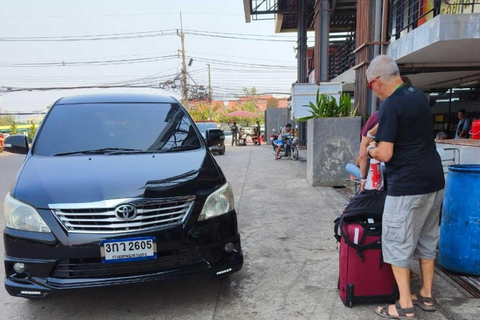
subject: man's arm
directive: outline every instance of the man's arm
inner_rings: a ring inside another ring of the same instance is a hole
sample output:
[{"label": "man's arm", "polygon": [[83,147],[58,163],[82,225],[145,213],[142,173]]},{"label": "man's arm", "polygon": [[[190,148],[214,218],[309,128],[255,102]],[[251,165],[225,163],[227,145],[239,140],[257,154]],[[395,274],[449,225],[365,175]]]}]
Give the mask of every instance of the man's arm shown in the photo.
[{"label": "man's arm", "polygon": [[463,127],[461,133],[459,135],[460,138],[464,136],[467,136],[468,138],[470,125],[470,121],[469,119],[465,119]]},{"label": "man's arm", "polygon": [[[376,136],[378,127],[378,123],[377,125],[368,131],[368,135],[370,135],[372,137]],[[373,142],[373,138],[371,138],[372,140]]]},{"label": "man's arm", "polygon": [[370,156],[371,157],[377,160],[382,162],[386,162],[390,161],[393,155],[394,144],[390,142],[386,142],[382,141],[377,144],[376,142],[372,142],[368,148],[367,147],[367,152]]},{"label": "man's arm", "polygon": [[369,144],[368,140],[371,139],[366,137],[362,136],[360,147],[358,160],[359,160],[360,173],[361,183],[360,188],[363,192],[368,172],[368,161],[367,148]]}]

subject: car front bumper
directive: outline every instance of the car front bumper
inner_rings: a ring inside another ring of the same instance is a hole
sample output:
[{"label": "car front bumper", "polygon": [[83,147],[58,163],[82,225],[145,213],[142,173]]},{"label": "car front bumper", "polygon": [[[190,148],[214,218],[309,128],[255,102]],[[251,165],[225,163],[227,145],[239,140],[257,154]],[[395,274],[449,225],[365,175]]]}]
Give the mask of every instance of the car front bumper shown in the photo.
[{"label": "car front bumper", "polygon": [[[22,238],[22,232],[6,229],[4,239],[6,251],[5,266],[6,275],[5,286],[10,295],[19,297],[40,298],[64,290],[68,290],[138,283],[179,278],[192,275],[214,277],[227,275],[239,271],[243,265],[243,256],[240,239],[236,226],[236,213],[231,213],[205,221],[190,230],[187,237],[181,239],[181,230],[164,230],[142,234],[142,236],[154,236],[157,240],[157,259],[116,263],[101,263],[99,242],[76,245],[61,244],[58,240],[48,242]],[[16,263],[24,263],[26,271],[18,275],[12,266]],[[229,242],[233,244],[234,250],[227,253],[226,246]],[[122,238],[130,238],[130,234]]]}]

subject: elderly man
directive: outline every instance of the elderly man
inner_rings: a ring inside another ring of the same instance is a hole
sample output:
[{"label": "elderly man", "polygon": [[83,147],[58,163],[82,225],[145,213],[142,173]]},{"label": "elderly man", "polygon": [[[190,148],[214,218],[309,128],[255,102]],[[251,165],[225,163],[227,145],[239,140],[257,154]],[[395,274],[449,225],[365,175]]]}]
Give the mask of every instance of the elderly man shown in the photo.
[{"label": "elderly man", "polygon": [[[414,304],[424,310],[435,311],[435,306],[432,297],[432,286],[434,275],[434,263],[436,247],[438,241],[439,213],[443,197],[444,179],[441,161],[435,147],[432,116],[429,103],[423,92],[417,88],[405,84],[400,77],[398,67],[393,59],[384,55],[379,55],[371,62],[366,74],[369,87],[379,99],[383,101],[380,112],[378,128],[374,142],[368,147],[367,152],[370,157],[386,163],[387,170],[388,188],[383,217],[382,249],[384,261],[391,264],[400,293],[400,300],[394,305],[387,305],[376,310],[377,314],[385,318],[396,319],[416,319]],[[422,288],[418,293],[410,294],[410,261],[414,254],[419,259],[422,273]]]}]

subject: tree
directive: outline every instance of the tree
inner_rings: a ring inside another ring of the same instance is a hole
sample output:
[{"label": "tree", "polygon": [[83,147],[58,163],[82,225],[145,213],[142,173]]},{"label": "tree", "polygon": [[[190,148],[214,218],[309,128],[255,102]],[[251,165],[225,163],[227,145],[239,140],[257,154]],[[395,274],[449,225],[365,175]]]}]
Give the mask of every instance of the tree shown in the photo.
[{"label": "tree", "polygon": [[31,120],[27,122],[30,124],[30,128],[28,130],[28,140],[31,142],[33,139],[37,130],[37,126],[35,122],[32,120]]},{"label": "tree", "polygon": [[5,115],[7,116],[0,116],[0,126],[11,126],[15,121],[13,116]]},{"label": "tree", "polygon": [[271,97],[269,98],[268,99],[266,105],[267,109],[270,108],[278,108],[279,104],[279,103],[278,99],[274,98],[275,97]]},{"label": "tree", "polygon": [[252,112],[256,112],[257,110],[255,103],[251,101],[249,101],[240,105],[240,110]]},{"label": "tree", "polygon": [[256,87],[251,87],[253,88],[249,89],[245,87],[242,88],[242,89],[246,96],[255,96],[257,95],[257,91]]},{"label": "tree", "polygon": [[17,126],[16,122],[14,120],[10,127],[10,134],[13,135],[18,133]]}]

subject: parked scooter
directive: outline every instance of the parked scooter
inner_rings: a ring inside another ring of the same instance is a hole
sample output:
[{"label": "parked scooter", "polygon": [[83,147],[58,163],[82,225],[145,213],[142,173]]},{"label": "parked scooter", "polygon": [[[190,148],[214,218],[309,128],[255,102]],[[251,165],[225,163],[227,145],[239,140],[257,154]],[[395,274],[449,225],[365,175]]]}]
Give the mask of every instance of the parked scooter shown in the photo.
[{"label": "parked scooter", "polygon": [[279,135],[278,132],[275,131],[275,129],[273,129],[273,134],[270,135],[270,139],[273,149],[274,153],[276,150],[277,144],[277,140]]},{"label": "parked scooter", "polygon": [[[278,159],[281,159],[283,155],[284,156],[288,157],[293,160],[298,160],[299,156],[296,140],[293,135],[288,135],[286,139],[285,138],[286,142],[282,145],[281,149],[282,148],[278,156]],[[275,139],[274,150],[275,154],[276,153],[278,146]],[[284,151],[287,149],[289,151]],[[289,148],[286,147],[289,146]]]}]

